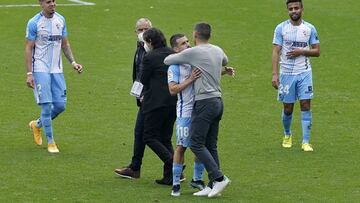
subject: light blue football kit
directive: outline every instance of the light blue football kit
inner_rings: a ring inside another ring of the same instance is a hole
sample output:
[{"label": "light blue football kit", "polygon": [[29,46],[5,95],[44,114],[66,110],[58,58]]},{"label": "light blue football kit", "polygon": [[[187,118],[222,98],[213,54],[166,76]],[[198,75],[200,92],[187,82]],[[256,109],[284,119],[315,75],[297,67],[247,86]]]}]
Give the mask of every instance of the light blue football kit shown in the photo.
[{"label": "light blue football kit", "polygon": [[49,144],[53,143],[53,137],[51,120],[53,119],[65,110],[66,100],[66,84],[64,79],[61,53],[62,49],[62,40],[68,36],[64,17],[55,12],[52,18],[45,17],[43,13],[40,12],[28,21],[26,32],[26,39],[30,41],[34,41],[35,46],[33,51],[32,60],[32,69],[35,86],[34,89],[34,94],[36,102],[40,105],[42,110],[40,117],[37,121],[37,127],[39,128],[43,126]]},{"label": "light blue football kit", "polygon": [[[176,135],[176,145],[182,146],[186,148],[190,146],[190,140],[189,131],[193,106],[195,101],[194,97],[195,97],[193,85],[190,85],[184,89],[177,94],[178,97],[177,106]],[[189,78],[192,72],[192,67],[187,64],[183,64],[179,65],[170,65],[168,71],[168,83],[174,83],[179,84]],[[177,185],[180,184],[180,178],[183,168],[183,164],[173,163],[173,185]],[[204,169],[204,165],[200,162],[194,162],[194,171],[193,180],[195,181],[202,180],[202,177]]]},{"label": "light blue football kit", "polygon": [[[64,17],[57,13],[56,12],[52,18],[46,18],[42,13],[39,13],[29,20],[26,31],[26,40],[35,41],[35,49],[33,50],[32,63],[32,68],[35,84],[34,92],[37,103],[60,102],[66,102],[66,86],[63,75],[63,69],[61,51],[62,39],[68,36]],[[60,97],[55,94],[61,94]]]},{"label": "light blue football kit", "polygon": [[[177,110],[176,131],[177,139],[176,144],[184,147],[188,147],[190,142],[189,135],[189,130],[192,110],[194,102],[194,90],[192,84],[177,94],[178,98],[177,105]],[[188,78],[191,74],[192,68],[190,65],[183,64],[181,65],[171,65],[168,70],[168,83],[173,82],[179,84]]]},{"label": "light blue football kit", "polygon": [[[281,46],[280,61],[280,72],[278,92],[278,100],[284,103],[295,103],[296,100],[305,100],[313,98],[312,68],[310,62],[310,58],[306,56],[301,56],[290,58],[286,56],[287,53],[295,49],[304,49],[309,50],[313,44],[320,44],[317,32],[313,25],[307,22],[302,20],[301,24],[297,26],[292,25],[290,20],[287,20],[277,25],[274,33],[273,44]],[[311,111],[301,111],[302,121],[303,143],[309,143],[310,132],[312,121]],[[282,118],[285,136],[291,135],[290,127],[292,119],[292,115],[286,115],[283,111]]]},{"label": "light blue football kit", "polygon": [[279,45],[281,46],[280,63],[280,84],[278,90],[278,100],[287,103],[294,103],[298,99],[300,100],[313,98],[313,90],[310,58],[306,56],[300,56],[293,58],[287,58],[286,53],[296,48],[303,49],[309,49],[311,45],[320,43],[319,41],[316,30],[314,26],[304,21],[298,26],[291,25],[290,19],[281,23],[276,27],[274,35],[273,44]]}]

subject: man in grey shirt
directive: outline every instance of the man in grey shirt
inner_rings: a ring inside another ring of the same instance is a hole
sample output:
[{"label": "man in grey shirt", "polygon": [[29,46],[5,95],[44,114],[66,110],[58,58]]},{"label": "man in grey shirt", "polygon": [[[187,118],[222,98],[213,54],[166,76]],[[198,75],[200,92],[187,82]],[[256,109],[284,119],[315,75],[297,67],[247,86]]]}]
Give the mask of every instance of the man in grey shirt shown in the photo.
[{"label": "man in grey shirt", "polygon": [[170,55],[164,59],[164,63],[168,65],[177,64],[189,64],[200,69],[202,73],[200,77],[194,82],[195,98],[195,102],[191,118],[190,130],[191,142],[190,147],[198,159],[204,164],[208,174],[210,183],[206,188],[194,194],[196,196],[203,196],[214,197],[220,194],[231,181],[220,171],[219,159],[217,149],[217,141],[219,125],[223,112],[223,103],[221,97],[220,79],[223,72],[227,72],[230,76],[234,73],[232,68],[223,70],[222,67],[227,65],[228,59],[226,55],[220,47],[210,44],[209,41],[211,34],[211,26],[206,23],[199,23],[194,26],[193,37],[195,47],[187,49],[179,53]]}]

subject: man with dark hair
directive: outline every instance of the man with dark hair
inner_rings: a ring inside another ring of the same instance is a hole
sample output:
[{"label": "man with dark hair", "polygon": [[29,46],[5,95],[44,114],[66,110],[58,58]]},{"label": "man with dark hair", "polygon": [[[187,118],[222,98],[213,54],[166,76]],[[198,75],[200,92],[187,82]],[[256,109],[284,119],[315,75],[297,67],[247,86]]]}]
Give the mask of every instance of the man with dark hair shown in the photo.
[{"label": "man with dark hair", "polygon": [[[313,87],[311,66],[309,57],[318,57],[320,54],[320,44],[315,27],[311,24],[302,20],[303,6],[301,0],[289,0],[286,2],[288,12],[290,19],[279,24],[275,29],[273,41],[272,60],[272,86],[278,90],[278,100],[283,103],[282,120],[284,131],[284,135],[282,145],[285,148],[292,148],[292,136],[290,128],[292,120],[292,115],[295,101],[300,100],[301,118],[303,139],[302,140],[302,150],[310,153],[313,149],[309,142],[312,123],[312,117],[310,109],[310,102],[313,97]],[[280,65],[280,79],[278,72],[278,65]]]},{"label": "man with dark hair", "polygon": [[76,63],[70,46],[65,18],[56,11],[56,0],[38,0],[43,10],[29,20],[27,25],[26,32],[25,58],[26,62],[27,76],[26,82],[28,86],[33,89],[34,95],[37,103],[41,109],[40,119],[30,121],[29,126],[33,132],[34,142],[38,145],[42,145],[41,127],[44,129],[48,145],[47,149],[49,153],[59,153],[59,150],[54,140],[53,135],[52,121],[65,110],[67,98],[66,93],[66,85],[64,77],[61,50],[62,50],[66,58],[72,66],[78,73],[82,72],[83,68],[81,64]]},{"label": "man with dark hair", "polygon": [[156,183],[166,185],[171,185],[172,181],[173,145],[172,147],[171,139],[173,131],[173,127],[176,117],[176,96],[171,96],[169,92],[167,81],[167,74],[168,66],[164,64],[164,58],[173,52],[167,45],[166,40],[162,32],[156,28],[151,28],[144,33],[143,37],[146,44],[151,50],[144,56],[140,80],[144,87],[143,91],[144,95],[142,107],[144,115],[144,141],[157,155],[164,162],[163,171],[163,178],[155,181]]},{"label": "man with dark hair", "polygon": [[[203,196],[214,197],[220,194],[231,181],[220,171],[219,159],[217,149],[217,141],[219,126],[223,111],[223,104],[221,96],[220,80],[223,66],[227,65],[228,58],[220,47],[210,44],[209,41],[211,34],[211,28],[209,24],[205,23],[200,23],[195,26],[193,33],[193,39],[196,46],[175,54],[168,56],[164,61],[165,64],[189,64],[198,68],[202,71],[201,76],[194,82],[195,96],[195,102],[191,116],[190,131],[190,148],[198,159],[204,164],[208,174],[210,182],[208,186],[193,195],[197,196]],[[224,72],[229,71],[230,75],[234,71],[225,67]]]},{"label": "man with dark hair", "polygon": [[[131,179],[136,178],[140,178],[140,171],[145,149],[145,144],[143,140],[144,122],[144,117],[141,106],[140,98],[136,98],[137,105],[139,108],[137,115],[134,131],[134,137],[133,154],[131,162],[128,166],[123,168],[115,169],[115,173],[121,177]],[[152,24],[150,20],[146,18],[141,18],[136,21],[135,27],[135,32],[137,39],[137,47],[134,58],[133,67],[133,72],[132,76],[133,82],[140,80],[140,74],[142,62],[143,58],[146,53],[144,46],[143,35],[144,32],[152,27]]]},{"label": "man with dark hair", "polygon": [[[171,194],[173,196],[180,196],[180,180],[181,174],[184,164],[184,155],[185,151],[190,144],[189,128],[190,126],[191,114],[194,102],[194,95],[193,82],[200,76],[201,72],[199,69],[193,68],[187,64],[177,64],[175,65],[171,65],[168,70],[168,83],[170,94],[178,96],[177,107],[176,132],[176,146],[173,159],[173,186]],[[190,186],[201,190],[204,189],[205,185],[202,179],[204,169],[204,165],[195,157],[194,164],[194,172],[193,177],[190,183]],[[178,53],[190,47],[189,41],[184,34],[175,34],[170,39],[170,43],[173,50]]]},{"label": "man with dark hair", "polygon": [[161,48],[165,48],[169,49],[167,46],[166,39],[162,32],[158,29],[156,28],[152,28],[154,29],[150,29],[145,32],[143,37],[146,44],[151,45],[151,50]]},{"label": "man with dark hair", "polygon": [[211,36],[211,26],[209,24],[205,23],[200,23],[196,25],[194,29],[197,34],[197,38],[199,38],[201,40],[209,40]]},{"label": "man with dark hair", "polygon": [[[177,51],[173,49],[175,49],[179,48],[178,47],[183,45],[185,50],[185,47],[188,48],[190,47],[189,42],[187,39],[187,38],[184,34],[180,33],[176,33],[178,34],[175,34],[171,36],[169,42],[170,40],[170,45],[172,49],[176,52],[182,51],[183,50],[179,50]],[[178,41],[180,39],[183,38],[187,40],[183,41],[184,44],[179,44]]]},{"label": "man with dark hair", "polygon": [[299,2],[301,6],[302,7],[303,7],[302,0],[287,0],[286,4],[289,5],[289,3]]}]

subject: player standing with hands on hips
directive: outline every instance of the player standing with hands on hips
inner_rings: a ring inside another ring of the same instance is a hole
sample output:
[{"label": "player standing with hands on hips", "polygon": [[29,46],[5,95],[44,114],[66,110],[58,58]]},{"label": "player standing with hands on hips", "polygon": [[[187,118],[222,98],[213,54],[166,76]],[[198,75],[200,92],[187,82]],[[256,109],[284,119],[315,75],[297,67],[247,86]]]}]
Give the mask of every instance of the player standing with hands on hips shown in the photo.
[{"label": "player standing with hands on hips", "polygon": [[65,18],[55,11],[56,5],[56,0],[38,0],[43,10],[28,21],[26,32],[26,37],[25,56],[27,72],[27,77],[26,82],[28,87],[33,88],[35,98],[37,103],[41,108],[41,114],[39,119],[30,122],[29,125],[33,133],[35,144],[42,145],[41,127],[43,127],[47,138],[48,146],[49,153],[58,153],[59,150],[53,138],[52,120],[65,110],[66,102],[66,86],[63,72],[63,68],[61,54],[62,49],[65,56],[77,72],[81,73],[83,69],[81,64],[76,63],[67,38],[68,34]]},{"label": "player standing with hands on hips", "polygon": [[[290,19],[281,23],[276,27],[273,40],[272,63],[272,86],[278,90],[278,100],[283,102],[282,120],[284,129],[284,135],[282,145],[285,148],[292,148],[292,136],[290,128],[292,120],[292,116],[294,104],[297,98],[300,102],[302,130],[303,137],[301,150],[308,152],[314,151],[309,142],[312,123],[312,117],[310,109],[310,102],[313,97],[312,71],[309,57],[316,57],[320,56],[320,44],[315,27],[311,24],[302,20],[302,15],[304,8],[301,0],[286,0],[287,8]],[[278,64],[280,64],[280,78],[278,72]]]}]

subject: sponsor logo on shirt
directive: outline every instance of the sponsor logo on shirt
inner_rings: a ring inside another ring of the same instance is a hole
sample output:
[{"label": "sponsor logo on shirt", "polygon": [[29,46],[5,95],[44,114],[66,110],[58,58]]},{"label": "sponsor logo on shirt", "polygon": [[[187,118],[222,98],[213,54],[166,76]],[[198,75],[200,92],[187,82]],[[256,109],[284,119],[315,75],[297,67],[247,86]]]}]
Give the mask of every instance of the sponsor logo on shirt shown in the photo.
[{"label": "sponsor logo on shirt", "polygon": [[298,42],[294,41],[294,43],[293,41],[291,46],[294,47],[307,47],[307,42]]},{"label": "sponsor logo on shirt", "polygon": [[58,41],[62,40],[62,36],[60,35],[51,35],[48,37],[48,41]]}]

